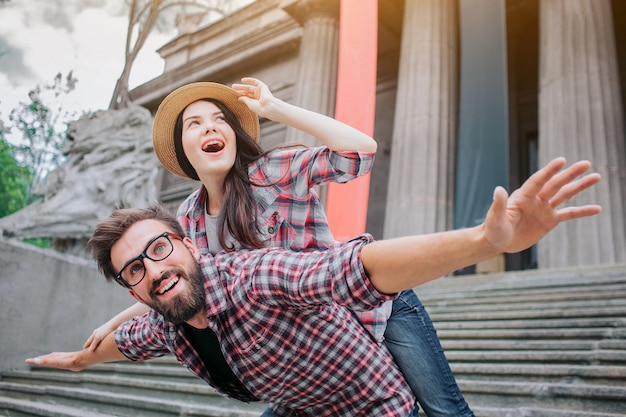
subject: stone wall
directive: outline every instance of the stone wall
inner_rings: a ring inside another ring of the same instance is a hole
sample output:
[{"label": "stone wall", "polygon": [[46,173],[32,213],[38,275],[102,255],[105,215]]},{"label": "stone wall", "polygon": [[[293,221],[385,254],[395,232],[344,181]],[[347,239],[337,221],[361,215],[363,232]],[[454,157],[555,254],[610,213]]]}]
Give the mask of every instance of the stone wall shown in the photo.
[{"label": "stone wall", "polygon": [[0,371],[26,367],[23,359],[52,351],[71,351],[81,349],[93,329],[134,302],[127,292],[116,284],[106,282],[95,266],[94,262],[68,255],[62,255],[50,250],[44,250],[15,241],[0,238]]}]

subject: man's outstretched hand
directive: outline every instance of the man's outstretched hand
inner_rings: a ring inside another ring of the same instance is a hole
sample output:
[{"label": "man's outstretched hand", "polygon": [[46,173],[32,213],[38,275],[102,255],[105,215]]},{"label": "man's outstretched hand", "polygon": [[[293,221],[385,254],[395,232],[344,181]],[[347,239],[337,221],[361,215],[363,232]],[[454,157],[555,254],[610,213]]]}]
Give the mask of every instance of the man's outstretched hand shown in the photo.
[{"label": "man's outstretched hand", "polygon": [[24,360],[27,364],[68,370],[77,372],[95,364],[116,361],[129,360],[118,350],[113,333],[108,333],[95,350],[84,349],[79,351],[71,352],[55,352]]},{"label": "man's outstretched hand", "polygon": [[599,182],[601,177],[597,172],[581,176],[591,168],[590,161],[579,161],[562,170],[566,163],[565,158],[556,158],[534,174],[518,189],[509,196],[504,188],[498,186],[494,191],[494,199],[483,224],[485,237],[497,252],[515,253],[532,246],[560,223],[564,221],[596,215],[601,212],[601,207],[597,205],[574,206],[558,208],[564,203],[584,190]]},{"label": "man's outstretched hand", "polygon": [[81,352],[55,352],[33,358],[29,358],[24,361],[28,364],[44,367],[49,367],[74,371],[76,372],[81,371],[85,368],[81,360]]}]

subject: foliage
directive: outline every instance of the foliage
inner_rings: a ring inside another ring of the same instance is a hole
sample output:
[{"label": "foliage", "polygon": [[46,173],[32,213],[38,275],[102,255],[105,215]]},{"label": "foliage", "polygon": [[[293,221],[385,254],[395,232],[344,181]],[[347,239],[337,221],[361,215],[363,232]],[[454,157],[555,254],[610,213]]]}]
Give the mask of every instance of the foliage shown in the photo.
[{"label": "foliage", "polygon": [[[63,147],[65,143],[68,123],[77,116],[64,111],[60,102],[60,96],[67,94],[74,90],[77,80],[70,71],[65,77],[59,72],[55,77],[52,84],[36,87],[28,93],[29,102],[20,102],[19,106],[11,111],[9,118],[12,123],[11,129],[14,129],[21,134],[21,141],[15,146],[14,157],[21,166],[30,168],[31,175],[28,191],[32,191],[34,185],[44,180],[48,173],[56,168],[65,158],[63,154]],[[28,203],[32,202],[32,194],[29,193]]]},{"label": "foliage", "polygon": [[26,206],[28,198],[28,189],[31,177],[31,173],[28,168],[20,166],[13,157],[14,147],[4,140],[4,131],[0,129],[0,196],[0,218],[8,215]]},{"label": "foliage", "polygon": [[[14,146],[6,142],[4,135],[5,130],[4,125],[0,119],[0,218],[4,217],[17,211],[23,208],[27,205],[30,181],[32,174],[28,168],[19,165],[13,156],[14,150]],[[43,248],[50,248],[50,239],[44,238],[27,239],[23,242]]]},{"label": "foliage", "polygon": [[45,248],[46,249],[51,247],[51,242],[49,238],[34,238],[32,239],[25,239],[24,242],[41,248]]},{"label": "foliage", "polygon": [[174,10],[189,16],[191,12],[195,12],[197,16],[204,15],[217,15],[223,18],[238,5],[247,2],[243,0],[129,0],[129,16],[125,47],[125,58],[122,73],[118,79],[108,109],[115,109],[126,108],[131,101],[129,95],[129,82],[132,66],[140,51],[149,35],[161,19],[170,17],[170,12]]}]

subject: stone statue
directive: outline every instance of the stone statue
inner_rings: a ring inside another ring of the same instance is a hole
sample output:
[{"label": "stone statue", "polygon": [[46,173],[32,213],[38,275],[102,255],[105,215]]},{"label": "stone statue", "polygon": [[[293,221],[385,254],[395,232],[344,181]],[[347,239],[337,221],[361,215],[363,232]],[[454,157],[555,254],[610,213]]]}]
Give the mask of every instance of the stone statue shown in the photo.
[{"label": "stone statue", "polygon": [[140,106],[132,105],[127,109],[100,111],[84,116],[69,126],[68,137],[64,151],[69,158],[54,171],[32,192],[41,198],[20,211],[0,219],[0,230],[4,236],[19,238],[50,238],[54,248],[62,252],[80,255],[86,254],[84,244],[91,235],[97,221],[106,217],[116,208],[131,207],[144,207],[158,200],[156,181],[159,163],[153,150],[152,139],[152,116],[148,110]]}]

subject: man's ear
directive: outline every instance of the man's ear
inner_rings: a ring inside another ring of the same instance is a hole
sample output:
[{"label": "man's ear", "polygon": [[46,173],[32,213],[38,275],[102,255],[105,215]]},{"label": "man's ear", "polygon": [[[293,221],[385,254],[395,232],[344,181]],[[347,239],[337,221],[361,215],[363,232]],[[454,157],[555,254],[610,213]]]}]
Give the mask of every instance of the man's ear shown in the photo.
[{"label": "man's ear", "polygon": [[193,242],[189,237],[184,237],[183,242],[192,254],[197,261],[198,259],[199,261],[200,255],[199,251]]}]

